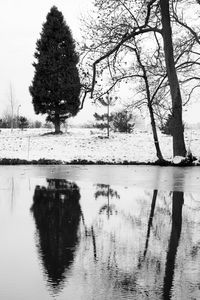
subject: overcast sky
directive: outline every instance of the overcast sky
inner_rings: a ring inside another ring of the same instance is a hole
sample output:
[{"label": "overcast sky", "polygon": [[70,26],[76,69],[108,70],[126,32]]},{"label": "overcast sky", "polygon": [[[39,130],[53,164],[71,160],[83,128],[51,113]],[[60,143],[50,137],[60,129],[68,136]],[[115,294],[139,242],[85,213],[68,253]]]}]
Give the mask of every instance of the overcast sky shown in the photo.
[{"label": "overcast sky", "polygon": [[42,24],[46,21],[46,16],[53,5],[57,6],[59,10],[63,13],[65,19],[72,31],[73,36],[77,41],[80,37],[80,23],[79,19],[81,15],[85,15],[89,7],[91,7],[91,0],[23,0],[0,0],[1,7],[0,38],[1,51],[0,60],[0,116],[6,109],[10,109],[10,86],[12,86],[14,102],[14,112],[17,113],[18,106],[21,105],[19,109],[19,113],[30,117],[34,116],[34,113],[30,95],[28,89],[33,78],[34,70],[32,66],[34,52],[36,47],[36,42],[39,37],[42,29]]}]

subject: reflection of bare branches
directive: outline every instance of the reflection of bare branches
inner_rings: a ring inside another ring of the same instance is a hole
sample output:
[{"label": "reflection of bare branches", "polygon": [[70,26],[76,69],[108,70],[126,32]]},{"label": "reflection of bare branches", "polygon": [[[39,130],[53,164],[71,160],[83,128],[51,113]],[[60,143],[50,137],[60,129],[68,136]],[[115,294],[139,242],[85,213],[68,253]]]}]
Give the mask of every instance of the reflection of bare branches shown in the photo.
[{"label": "reflection of bare branches", "polygon": [[158,191],[156,190],[154,190],[153,195],[152,201],[150,214],[148,224],[147,235],[146,237],[145,248],[143,256],[144,260],[145,259],[148,248],[149,239],[150,235],[150,232],[153,221],[155,207],[157,196]]},{"label": "reflection of bare branches", "polygon": [[81,217],[83,224],[85,232],[85,236],[87,236],[87,228],[85,223],[85,219],[82,211],[81,209]]},{"label": "reflection of bare branches", "polygon": [[[189,208],[187,209],[195,210],[199,211],[200,209],[200,203],[199,199],[197,200],[194,195],[190,193],[189,195],[188,193],[188,197],[189,197],[191,202],[195,203],[196,205],[197,206],[193,207],[186,203],[185,205]],[[199,195],[196,196],[199,197]]]},{"label": "reflection of bare branches", "polygon": [[97,258],[96,243],[96,238],[94,232],[93,225],[91,228],[92,237],[93,247],[94,252],[94,256],[95,262]]},{"label": "reflection of bare branches", "polygon": [[125,291],[136,292],[137,290],[137,273],[130,274],[128,273],[124,273],[122,278],[120,280],[117,278],[115,285],[119,288],[123,289]]},{"label": "reflection of bare branches", "polygon": [[170,197],[171,199],[173,192],[169,192],[169,194],[167,195],[163,195],[163,203],[165,207],[166,208],[162,208],[158,207],[157,210],[159,212],[162,214],[170,216],[172,215],[171,209],[168,202],[167,203],[167,198]]},{"label": "reflection of bare branches", "polygon": [[153,221],[154,214],[156,202],[158,191],[159,190],[154,190],[153,193],[152,201],[151,205],[151,209],[148,222],[147,231],[146,239],[145,243],[145,247],[143,255],[143,257],[140,257],[139,260],[138,268],[141,268],[141,263],[145,260],[148,248],[150,233]]},{"label": "reflection of bare branches", "polygon": [[134,215],[134,217],[129,214],[128,215],[126,214],[122,211],[118,211],[118,215],[119,213],[125,220],[130,222],[133,227],[136,225],[138,226],[142,226],[141,218],[139,217],[135,217]]},{"label": "reflection of bare branches", "polygon": [[86,238],[92,236],[93,249],[94,255],[94,259],[96,262],[97,258],[96,243],[96,237],[95,235],[93,226],[92,225],[90,230],[89,230],[86,225],[85,222],[84,216],[82,210],[81,213],[81,217],[83,224],[85,232],[85,234]]}]

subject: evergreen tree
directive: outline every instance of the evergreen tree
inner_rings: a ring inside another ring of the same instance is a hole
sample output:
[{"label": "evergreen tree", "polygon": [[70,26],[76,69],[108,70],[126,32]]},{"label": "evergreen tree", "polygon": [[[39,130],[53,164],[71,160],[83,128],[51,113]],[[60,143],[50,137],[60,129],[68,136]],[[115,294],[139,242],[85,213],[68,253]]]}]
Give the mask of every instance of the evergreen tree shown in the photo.
[{"label": "evergreen tree", "polygon": [[98,99],[101,105],[107,107],[107,113],[105,114],[100,115],[96,113],[95,112],[94,116],[97,122],[98,121],[102,121],[102,123],[97,123],[96,126],[97,128],[101,128],[102,129],[107,128],[107,136],[109,139],[110,131],[110,123],[112,120],[112,116],[110,114],[110,106],[113,106],[118,98],[119,97],[109,97],[109,95],[108,94],[105,98],[105,99],[102,97]]},{"label": "evergreen tree", "polygon": [[80,80],[77,66],[78,60],[78,56],[75,50],[75,44],[70,29],[66,24],[62,14],[55,6],[53,6],[47,16],[46,21],[43,25],[42,31],[39,39],[36,44],[36,51],[34,55],[37,61],[32,64],[35,68],[35,72],[30,91],[32,98],[32,100],[36,114],[47,114],[47,120],[54,124],[56,133],[60,133],[60,127],[61,123],[71,116],[75,116],[79,109],[80,102],[79,98],[80,90]]},{"label": "evergreen tree", "polygon": [[96,124],[94,126],[97,128],[102,129],[102,130],[106,128],[107,130],[107,135],[109,138],[109,134],[108,134],[110,127],[109,128],[107,127],[111,125],[109,125],[113,118],[113,116],[111,115],[108,116],[108,114],[101,114],[101,115],[97,113],[96,114],[95,112],[94,117],[96,121]]}]

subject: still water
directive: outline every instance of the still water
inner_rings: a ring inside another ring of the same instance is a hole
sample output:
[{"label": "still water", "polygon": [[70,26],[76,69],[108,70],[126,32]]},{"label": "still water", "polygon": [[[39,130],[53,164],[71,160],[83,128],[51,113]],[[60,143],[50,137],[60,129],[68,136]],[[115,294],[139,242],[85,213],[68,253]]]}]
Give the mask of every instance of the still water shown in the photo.
[{"label": "still water", "polygon": [[0,168],[0,300],[61,299],[85,300],[140,299],[200,299],[200,168],[168,168],[137,166],[28,166],[19,167],[7,166]]}]

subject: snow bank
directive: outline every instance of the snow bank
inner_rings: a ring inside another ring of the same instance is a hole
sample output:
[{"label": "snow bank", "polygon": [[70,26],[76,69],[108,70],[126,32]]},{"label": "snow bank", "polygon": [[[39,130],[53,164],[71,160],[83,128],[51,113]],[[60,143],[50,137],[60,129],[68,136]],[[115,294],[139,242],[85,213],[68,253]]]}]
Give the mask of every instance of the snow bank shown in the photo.
[{"label": "snow bank", "polygon": [[[42,158],[60,160],[68,162],[78,159],[94,161],[115,162],[131,161],[140,162],[153,162],[157,160],[154,147],[153,139],[151,131],[143,131],[135,130],[132,134],[110,133],[110,139],[106,138],[106,133],[95,129],[69,129],[69,132],[61,135],[43,135],[49,131],[46,129],[30,129],[23,131],[15,128],[11,134],[11,129],[3,129],[0,133],[0,158],[16,158],[30,160],[37,160]],[[172,160],[172,137],[159,133],[160,146],[163,153],[164,158],[168,160]],[[189,145],[193,155],[198,156],[200,155],[200,132],[193,132],[192,135],[193,139],[191,139],[191,132],[186,132],[186,144]]]}]

